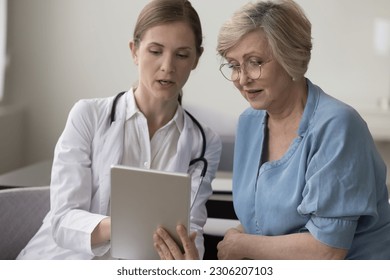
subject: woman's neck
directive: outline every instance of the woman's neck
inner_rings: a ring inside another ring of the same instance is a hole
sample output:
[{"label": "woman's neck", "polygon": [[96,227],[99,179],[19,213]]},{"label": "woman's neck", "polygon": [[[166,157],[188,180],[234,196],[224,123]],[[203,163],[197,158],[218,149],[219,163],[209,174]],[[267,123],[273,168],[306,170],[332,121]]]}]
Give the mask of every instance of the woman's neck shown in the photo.
[{"label": "woman's neck", "polygon": [[268,113],[267,132],[267,145],[264,151],[264,156],[262,159],[265,161],[274,161],[280,159],[286,153],[292,142],[298,135],[299,125],[303,114],[307,99],[307,93],[306,84],[303,86],[295,87],[293,91],[289,92],[287,96],[293,96],[293,98],[287,101],[284,110],[279,110],[278,113]]},{"label": "woman's neck", "polygon": [[286,125],[299,123],[303,113],[307,101],[308,91],[305,78],[301,81],[296,81],[293,85],[290,92],[285,95],[289,98],[283,102],[283,106],[279,106],[278,110],[271,111],[267,111],[269,118],[269,124],[279,126],[286,126]]},{"label": "woman's neck", "polygon": [[178,100],[171,100],[167,101],[154,98],[150,95],[143,94],[138,88],[134,93],[135,101],[139,110],[143,113],[147,120],[150,138],[151,140],[156,131],[167,124],[174,116],[177,110],[178,104]]}]

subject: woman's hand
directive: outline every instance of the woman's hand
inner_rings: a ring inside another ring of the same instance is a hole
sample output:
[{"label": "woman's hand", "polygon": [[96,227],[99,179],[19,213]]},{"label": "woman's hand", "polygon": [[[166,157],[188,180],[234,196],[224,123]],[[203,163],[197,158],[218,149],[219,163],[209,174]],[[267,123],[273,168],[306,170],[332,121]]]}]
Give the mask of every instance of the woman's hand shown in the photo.
[{"label": "woman's hand", "polygon": [[160,227],[158,228],[153,236],[154,246],[159,255],[162,260],[199,260],[199,254],[195,245],[196,232],[192,232],[190,236],[188,236],[186,228],[182,225],[177,225],[176,230],[180,238],[182,245],[184,249],[184,255],[180,248],[172,238],[167,231]]},{"label": "woman's hand", "polygon": [[241,247],[238,242],[242,236],[242,233],[244,233],[243,229],[241,225],[240,225],[236,228],[232,228],[227,231],[222,241],[219,242],[217,246],[218,252],[218,259],[223,260],[234,260],[243,259],[244,257],[240,252],[242,248]]}]

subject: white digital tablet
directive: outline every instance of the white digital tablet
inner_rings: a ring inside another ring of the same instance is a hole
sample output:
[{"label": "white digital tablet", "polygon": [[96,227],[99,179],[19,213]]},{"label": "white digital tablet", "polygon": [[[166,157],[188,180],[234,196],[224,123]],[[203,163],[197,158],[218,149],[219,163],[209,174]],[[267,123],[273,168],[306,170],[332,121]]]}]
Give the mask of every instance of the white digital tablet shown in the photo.
[{"label": "white digital tablet", "polygon": [[111,253],[112,257],[122,259],[134,259],[141,260],[160,259],[153,246],[153,235],[158,226],[164,227],[176,241],[180,240],[175,230],[178,223],[185,225],[189,230],[189,221],[191,186],[191,179],[190,175],[182,173],[175,173],[143,169],[129,167],[127,166],[116,165],[111,168],[111,199],[110,203],[111,227]]}]

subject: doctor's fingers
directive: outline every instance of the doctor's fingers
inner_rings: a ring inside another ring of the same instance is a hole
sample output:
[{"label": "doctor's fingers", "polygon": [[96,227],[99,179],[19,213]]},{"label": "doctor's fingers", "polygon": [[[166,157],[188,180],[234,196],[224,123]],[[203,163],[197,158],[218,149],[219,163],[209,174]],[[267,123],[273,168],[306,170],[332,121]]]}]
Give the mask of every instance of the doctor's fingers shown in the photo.
[{"label": "doctor's fingers", "polygon": [[166,257],[171,256],[171,258],[166,258],[168,259],[172,259],[172,258],[177,260],[184,259],[184,257],[180,248],[169,234],[169,233],[161,227],[157,229],[156,234],[157,234],[159,238],[159,242],[157,243],[165,256]]},{"label": "doctor's fingers", "polygon": [[182,225],[178,225],[176,229],[182,243],[185,255],[185,259],[191,259],[189,260],[199,259],[199,254],[195,244],[195,241],[197,234],[196,232],[192,232],[189,237],[186,228]]},{"label": "doctor's fingers", "polygon": [[174,259],[169,249],[162,238],[156,233],[153,236],[154,243],[154,247],[157,252],[159,255],[161,260],[172,260]]}]

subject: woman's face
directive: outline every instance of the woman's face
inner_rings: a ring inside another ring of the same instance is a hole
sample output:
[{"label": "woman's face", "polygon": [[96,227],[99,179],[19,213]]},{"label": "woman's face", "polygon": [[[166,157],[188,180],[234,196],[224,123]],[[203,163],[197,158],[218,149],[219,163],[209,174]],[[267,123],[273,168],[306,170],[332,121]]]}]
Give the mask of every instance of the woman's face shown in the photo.
[{"label": "woman's face", "polygon": [[[240,65],[241,69],[240,76],[238,80],[233,83],[241,94],[250,104],[252,108],[266,110],[270,112],[278,113],[288,106],[290,97],[289,89],[292,84],[292,79],[280,64],[272,57],[265,34],[261,31],[257,30],[246,34],[236,46],[227,52],[226,57],[227,62],[235,66]],[[261,65],[261,76],[257,79],[251,79],[247,76],[247,72],[241,67],[248,61],[255,61]]]},{"label": "woman's face", "polygon": [[137,48],[132,41],[130,45],[135,63],[138,65],[139,75],[139,88],[143,93],[155,98],[166,101],[176,99],[180,91],[186,82],[192,70],[196,67],[199,58],[196,51],[195,38],[193,31],[187,23],[183,22],[174,22],[152,27],[145,32]]}]

